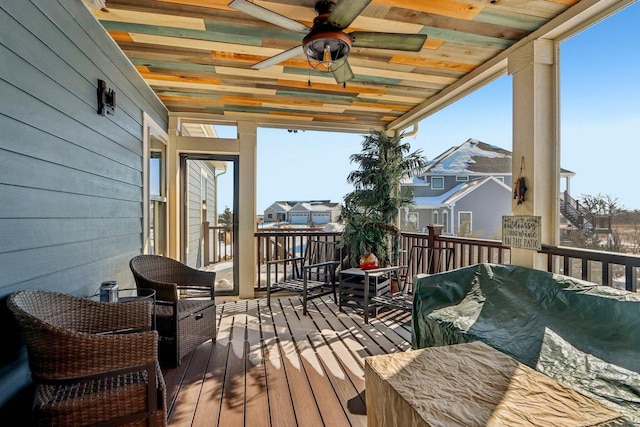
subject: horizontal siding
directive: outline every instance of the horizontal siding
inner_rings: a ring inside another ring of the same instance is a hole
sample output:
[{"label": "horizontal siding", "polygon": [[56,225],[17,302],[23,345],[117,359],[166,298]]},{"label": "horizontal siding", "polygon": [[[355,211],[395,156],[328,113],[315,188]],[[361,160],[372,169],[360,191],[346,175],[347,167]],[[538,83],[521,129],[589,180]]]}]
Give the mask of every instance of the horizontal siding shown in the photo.
[{"label": "horizontal siding", "polygon": [[[51,275],[88,264],[99,262],[113,254],[125,253],[139,245],[139,236],[131,234],[132,235],[95,239],[86,241],[20,251],[16,251],[0,254],[0,265],[10,265],[14,267],[3,272],[3,280],[12,283],[32,282],[38,279],[42,280],[38,287],[48,288],[52,286],[50,275]],[[99,285],[101,281],[108,280],[116,271],[106,273],[102,271],[97,273],[92,273],[81,281],[76,280],[70,283],[56,283],[66,287],[65,292],[76,293],[78,289],[95,284]],[[29,263],[22,262],[29,258]],[[129,267],[125,262],[125,267]]]},{"label": "horizontal siding", "polygon": [[[104,198],[139,202],[141,198],[141,186],[128,183],[94,174],[92,171],[82,171],[51,163],[47,161],[7,151],[0,150],[0,170],[2,170],[3,184],[21,187],[26,187],[50,190],[81,195],[96,196]],[[24,173],[24,171],[37,171],[37,173]]]},{"label": "horizontal siding", "polygon": [[0,254],[15,251],[23,251],[35,248],[40,248],[71,244],[71,243],[117,237],[125,237],[132,234],[139,235],[142,231],[142,222],[137,216],[130,218],[78,218],[71,221],[66,218],[34,218],[26,221],[22,218],[9,219],[5,218],[0,221]]},{"label": "horizontal siding", "polygon": [[[2,115],[3,107],[0,103],[0,127],[4,136],[0,139],[0,149],[49,162],[54,164],[87,172],[142,187],[141,158],[136,157],[132,158],[130,152],[116,148],[103,155],[97,152],[110,143],[105,138],[98,134],[92,134],[90,138],[81,138],[82,132],[72,132],[79,129],[72,127],[57,135],[51,135],[52,128],[45,130],[34,127],[34,119],[27,123],[18,118]],[[24,140],[29,142],[24,144],[15,144],[15,140]]]},{"label": "horizontal siding", "polygon": [[187,258],[187,264],[192,267],[196,268],[201,266],[200,236],[201,226],[201,181],[200,162],[192,160],[186,162],[188,175],[187,180],[187,215],[188,219],[187,232],[188,249]]},{"label": "horizontal siding", "polygon": [[[149,114],[161,128],[167,129],[168,115],[166,109],[105,31],[79,0],[7,0],[0,3],[0,152],[0,298],[20,289],[51,289],[83,296],[93,295],[103,280],[117,280],[122,288],[134,286],[128,263],[132,257],[142,252],[142,207],[143,112]],[[17,418],[26,419],[28,408],[12,403],[29,378],[11,375],[27,365],[20,356],[19,340],[14,337],[0,362],[0,411],[25,409],[25,413],[16,413]],[[116,92],[117,107],[114,115],[98,116],[96,91],[99,78]],[[17,330],[4,330],[8,335],[17,336]]]}]

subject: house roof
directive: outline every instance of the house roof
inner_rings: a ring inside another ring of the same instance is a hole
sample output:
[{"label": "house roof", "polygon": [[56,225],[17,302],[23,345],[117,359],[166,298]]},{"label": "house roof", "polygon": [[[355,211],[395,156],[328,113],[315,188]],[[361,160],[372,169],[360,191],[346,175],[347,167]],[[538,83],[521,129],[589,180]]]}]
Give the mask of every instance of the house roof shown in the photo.
[{"label": "house roof", "polygon": [[424,172],[427,174],[453,174],[457,175],[466,174],[511,174],[512,155],[510,151],[470,138],[459,146],[451,148],[438,156],[430,162]]},{"label": "house roof", "polygon": [[[511,151],[471,138],[458,146],[450,148],[430,161],[428,165],[423,172],[419,176],[412,178],[412,183],[417,184],[424,183],[425,175],[512,175],[512,155]],[[573,176],[575,173],[562,168],[560,173],[564,176]]]},{"label": "house roof", "polygon": [[[454,0],[422,1],[390,0],[371,0],[346,29],[347,34],[355,31],[424,34],[429,36],[418,52],[375,48],[376,42],[369,47],[352,47],[347,60],[355,76],[344,87],[330,74],[312,70],[302,54],[263,69],[252,68],[256,63],[300,45],[305,33],[278,26],[229,7],[230,0],[107,0],[105,9],[91,11],[171,113],[205,113],[213,120],[227,121],[252,120],[260,125],[284,128],[368,132],[372,129],[404,129],[506,72],[507,57],[519,47],[536,38],[565,38],[582,28],[583,24],[602,18],[605,10],[622,8],[628,1],[599,0],[524,0],[520,1]],[[315,0],[254,0],[255,4],[309,27],[315,17]]]},{"label": "house roof", "polygon": [[266,209],[271,209],[282,212],[287,212],[293,209],[294,210],[301,208],[305,210],[312,211],[324,211],[322,210],[330,211],[340,204],[336,202],[331,202],[328,200],[315,200],[311,201],[276,201]]},{"label": "house roof", "polygon": [[416,208],[428,209],[451,205],[483,185],[489,182],[494,182],[509,192],[512,190],[507,185],[491,176],[486,177],[472,180],[466,183],[462,183],[454,187],[449,191],[438,196],[426,197],[414,197],[414,203]]},{"label": "house roof", "polygon": [[276,211],[284,212],[288,212],[292,207],[293,206],[286,202],[275,202],[266,209],[272,209]]},{"label": "house roof", "polygon": [[300,202],[290,209],[293,210],[305,210],[311,212],[329,212],[333,210],[339,203],[321,202]]}]

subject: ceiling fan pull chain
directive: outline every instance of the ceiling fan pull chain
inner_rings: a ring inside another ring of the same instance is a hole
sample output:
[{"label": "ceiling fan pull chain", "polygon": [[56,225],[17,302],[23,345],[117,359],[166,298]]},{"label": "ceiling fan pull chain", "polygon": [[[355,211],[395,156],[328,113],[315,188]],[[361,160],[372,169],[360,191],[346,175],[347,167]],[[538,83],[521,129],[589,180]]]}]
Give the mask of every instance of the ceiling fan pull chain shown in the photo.
[{"label": "ceiling fan pull chain", "polygon": [[343,64],[343,67],[342,66],[343,72],[343,89],[347,88],[346,87],[346,66],[344,66],[346,64]]}]

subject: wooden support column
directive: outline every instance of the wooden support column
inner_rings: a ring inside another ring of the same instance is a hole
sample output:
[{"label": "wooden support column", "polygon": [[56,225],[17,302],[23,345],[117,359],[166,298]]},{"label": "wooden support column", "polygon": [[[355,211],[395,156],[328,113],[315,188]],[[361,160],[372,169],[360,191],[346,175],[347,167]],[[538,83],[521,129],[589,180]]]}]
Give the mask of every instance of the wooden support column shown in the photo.
[{"label": "wooden support column", "polygon": [[166,155],[167,162],[168,202],[168,215],[167,219],[169,232],[169,245],[168,256],[177,260],[181,259],[180,249],[181,241],[180,219],[181,214],[180,203],[180,177],[179,156],[177,150],[177,139],[180,123],[178,118],[170,116],[168,133],[169,137]]},{"label": "wooden support column", "polygon": [[[513,78],[513,150],[512,169],[513,183],[519,177],[521,169],[526,182],[527,189],[524,203],[518,204],[512,199],[512,215],[527,215],[540,216],[542,220],[541,238],[543,244],[557,245],[559,236],[559,210],[558,201],[560,185],[560,168],[558,70],[558,52],[556,43],[551,40],[539,39],[526,44],[508,57],[508,72]],[[514,248],[511,252],[511,263],[546,270],[546,258],[535,251]]]},{"label": "wooden support column", "polygon": [[255,285],[257,281],[256,267],[257,263],[257,253],[255,239],[255,235],[257,224],[256,216],[257,208],[256,187],[257,173],[257,125],[253,122],[238,122],[239,148],[239,204],[240,208],[238,214],[238,246],[236,250],[238,257],[233,261],[238,263],[239,279],[239,298],[253,298]]}]

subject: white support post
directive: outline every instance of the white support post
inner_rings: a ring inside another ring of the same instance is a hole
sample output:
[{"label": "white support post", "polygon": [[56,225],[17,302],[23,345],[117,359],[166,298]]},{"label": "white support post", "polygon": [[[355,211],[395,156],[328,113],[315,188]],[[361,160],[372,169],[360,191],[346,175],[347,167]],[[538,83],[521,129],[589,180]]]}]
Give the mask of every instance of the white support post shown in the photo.
[{"label": "white support post", "polygon": [[[525,201],[521,205],[512,200],[512,215],[527,215],[542,216],[541,240],[543,244],[557,245],[559,236],[559,208],[558,201],[560,186],[560,166],[558,71],[558,50],[555,41],[544,39],[539,39],[531,42],[509,55],[508,71],[513,78],[513,147],[512,174],[514,183],[519,176],[522,164],[522,174],[525,178],[527,189]],[[546,270],[546,257],[534,251],[514,248],[511,252],[511,263]]]},{"label": "white support post", "polygon": [[257,282],[256,270],[257,258],[255,239],[256,225],[256,212],[257,200],[256,196],[257,164],[257,125],[253,122],[239,122],[238,127],[240,164],[239,165],[239,188],[238,195],[240,208],[238,214],[238,237],[237,258],[233,261],[238,263],[239,298],[254,298],[254,287]]},{"label": "white support post", "polygon": [[167,171],[169,214],[167,219],[169,231],[169,247],[168,256],[178,260],[181,260],[181,238],[180,221],[181,217],[180,200],[180,175],[179,156],[177,150],[177,139],[180,123],[178,117],[169,116],[168,136],[169,136],[166,155],[167,161]]}]

